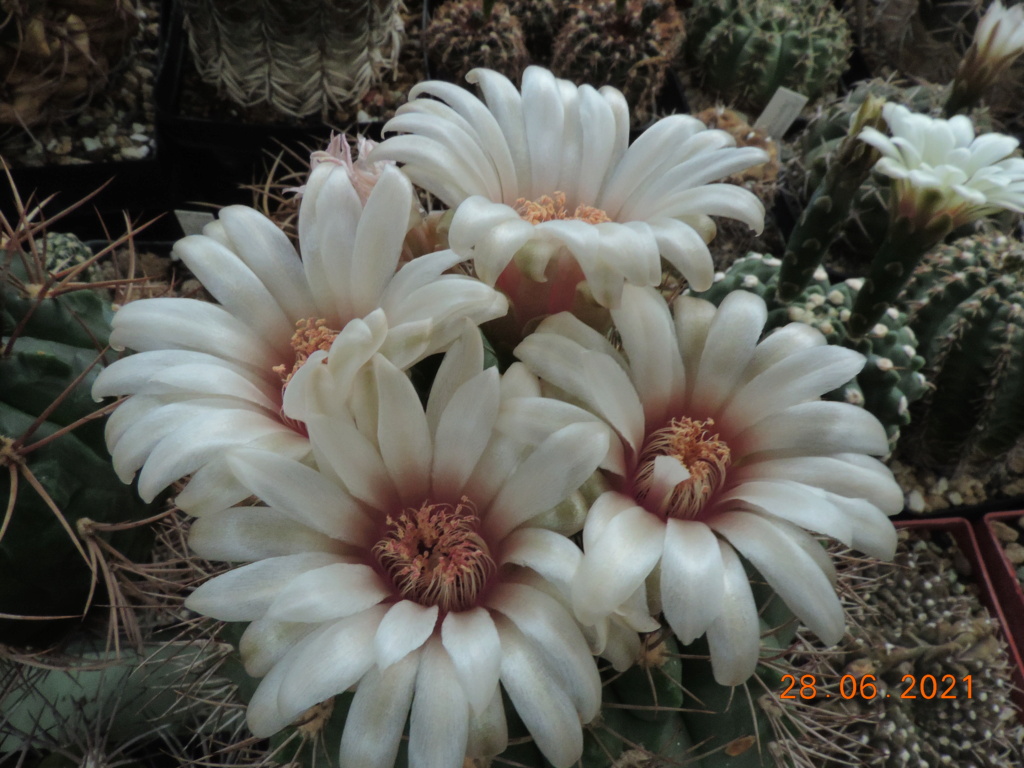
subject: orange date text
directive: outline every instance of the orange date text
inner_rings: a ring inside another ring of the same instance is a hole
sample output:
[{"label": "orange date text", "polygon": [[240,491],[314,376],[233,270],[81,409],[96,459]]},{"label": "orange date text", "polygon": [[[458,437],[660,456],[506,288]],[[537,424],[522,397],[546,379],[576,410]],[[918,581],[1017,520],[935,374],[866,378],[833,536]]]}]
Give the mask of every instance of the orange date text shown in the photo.
[{"label": "orange date text", "polygon": [[839,678],[838,694],[831,687],[819,686],[816,675],[807,674],[798,677],[787,673],[781,679],[785,688],[778,698],[811,700],[819,698],[872,699],[879,697],[909,699],[945,699],[972,698],[972,675],[959,678],[949,673],[938,677],[931,674],[918,675],[908,674],[902,676],[900,690],[893,690],[886,693],[879,690],[877,676],[870,674],[859,676],[847,674]]}]

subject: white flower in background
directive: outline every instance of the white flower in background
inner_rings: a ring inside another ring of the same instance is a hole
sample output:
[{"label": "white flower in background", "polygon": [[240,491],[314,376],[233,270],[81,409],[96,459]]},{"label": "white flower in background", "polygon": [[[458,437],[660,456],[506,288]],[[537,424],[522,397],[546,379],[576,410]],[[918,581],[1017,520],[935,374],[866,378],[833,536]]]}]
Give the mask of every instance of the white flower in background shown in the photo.
[{"label": "white flower in background", "polygon": [[680,114],[661,119],[629,147],[628,106],[618,89],[574,85],[535,65],[525,70],[521,94],[506,77],[487,69],[472,70],[466,78],[480,87],[484,102],[450,82],[428,81],[415,86],[384,131],[406,134],[387,138],[372,153],[373,160],[397,160],[411,180],[455,210],[449,234],[450,246],[460,255],[473,258],[477,276],[508,294],[520,329],[532,318],[571,309],[582,280],[598,304],[608,308],[617,304],[623,283],[654,286],[661,282],[663,257],[701,291],[711,285],[714,267],[706,244],[715,232],[712,214],[738,219],[760,232],[765,208],[751,192],[734,185],[709,183],[765,161],[768,155],[756,148],[739,148],[725,131],[710,130],[698,119]]},{"label": "white flower in background", "polygon": [[1003,6],[1001,0],[996,0],[989,7],[977,26],[972,47],[977,49],[977,55],[1005,67],[1024,52],[1024,7],[1018,5],[1008,8]]},{"label": "white flower in background", "polygon": [[265,738],[295,721],[309,706],[355,688],[341,743],[340,765],[392,768],[408,715],[410,765],[461,768],[465,757],[488,757],[505,750],[507,737],[502,688],[548,761],[566,767],[581,757],[582,729],[598,713],[602,691],[596,664],[567,603],[554,596],[567,592],[580,549],[564,535],[541,526],[546,514],[585,481],[608,451],[609,431],[596,420],[550,429],[534,449],[511,440],[495,428],[505,399],[519,395],[508,374],[501,380],[496,367],[484,371],[480,335],[472,327],[445,357],[425,410],[407,376],[379,354],[372,361],[373,398],[349,415],[310,417],[307,426],[320,471],[270,452],[238,450],[227,460],[243,485],[268,505],[232,508],[201,517],[192,527],[190,545],[203,558],[253,562],[204,583],[185,602],[190,609],[227,621],[251,621],[239,645],[247,671],[263,678],[248,707],[248,720],[254,734]]},{"label": "white flower in background", "polygon": [[971,44],[959,65],[946,107],[947,114],[953,114],[974,105],[995,85],[1014,62],[1024,51],[1024,6],[1004,7],[1001,1],[997,0],[991,4],[978,24]]},{"label": "white flower in background", "polygon": [[299,211],[300,258],[283,232],[270,220],[244,205],[227,207],[201,234],[184,238],[173,249],[220,304],[181,298],[144,299],[123,306],[114,317],[111,345],[139,352],[114,363],[96,378],[93,397],[132,395],[109,419],[105,431],[117,473],[128,483],[139,469],[139,494],[148,501],[173,481],[196,472],[177,502],[191,512],[228,507],[248,495],[232,478],[222,457],[227,448],[246,445],[301,459],[310,449],[303,425],[282,412],[283,390],[311,355],[328,353],[336,340],[354,342],[363,359],[331,359],[332,368],[347,369],[364,362],[378,349],[402,369],[453,342],[465,317],[478,324],[506,313],[507,301],[498,292],[467,276],[442,274],[462,260],[450,250],[431,254],[397,269],[414,195],[408,180],[394,168],[384,169],[364,208],[348,176],[339,166],[323,163],[313,171]]},{"label": "white flower in background", "polygon": [[1015,138],[997,133],[990,133],[975,137],[971,120],[962,114],[946,120],[915,113],[902,106],[890,103],[882,109],[892,135],[892,139],[870,127],[861,131],[860,138],[878,149],[884,155],[875,166],[877,171],[894,179],[897,216],[909,219],[918,230],[923,230],[946,214],[951,218],[951,229],[1001,210],[1024,211],[1024,159],[1011,155],[1019,144]]},{"label": "white flower in background", "polygon": [[[516,349],[516,354],[555,391],[605,420],[620,438],[609,458],[618,463],[610,473],[611,490],[599,497],[590,510],[583,533],[584,557],[573,583],[573,602],[580,622],[588,625],[617,610],[654,573],[658,591],[649,595],[684,644],[707,632],[715,678],[724,685],[741,684],[754,670],[759,652],[758,612],[739,554],[755,567],[793,612],[827,644],[837,643],[844,631],[844,614],[833,588],[834,569],[823,546],[803,529],[832,537],[879,558],[892,558],[896,533],[887,516],[902,509],[903,496],[887,467],[867,454],[885,454],[888,448],[884,429],[871,413],[850,404],[820,401],[818,397],[855,377],[865,358],[849,349],[827,345],[823,336],[805,324],[792,323],[758,343],[767,315],[763,299],[743,291],[732,292],[718,309],[706,301],[684,296],[674,304],[674,318],[656,290],[627,286],[612,316],[622,342],[621,354],[602,336],[566,313],[548,319]],[[558,409],[546,405],[547,412],[521,421],[557,420]]]}]

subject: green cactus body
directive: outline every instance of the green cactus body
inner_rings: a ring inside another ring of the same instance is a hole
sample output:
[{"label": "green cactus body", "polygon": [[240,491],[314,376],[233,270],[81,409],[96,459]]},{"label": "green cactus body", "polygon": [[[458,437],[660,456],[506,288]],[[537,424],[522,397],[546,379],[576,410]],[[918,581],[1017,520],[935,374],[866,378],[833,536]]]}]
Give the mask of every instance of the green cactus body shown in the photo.
[{"label": "green cactus body", "polygon": [[424,31],[425,48],[429,62],[436,70],[435,74],[463,84],[466,73],[477,67],[492,68],[516,82],[529,62],[522,25],[519,20],[504,3],[494,3],[489,17],[485,15],[482,0],[448,0],[434,11],[430,23]]},{"label": "green cactus body", "polygon": [[813,100],[833,92],[851,51],[851,37],[849,28],[830,0],[811,0],[801,3],[778,3],[771,0],[701,0],[694,4],[687,18],[690,28],[689,64],[695,68],[701,85],[737,107],[761,110],[780,86],[793,89]]},{"label": "green cactus body", "polygon": [[598,86],[609,84],[621,90],[630,106],[634,124],[641,125],[653,116],[657,97],[662,88],[669,67],[680,53],[685,35],[683,20],[674,3],[663,0],[627,0],[621,14],[614,0],[574,3],[555,40],[551,68],[557,76],[569,79],[579,84],[588,83]]},{"label": "green cactus body", "polygon": [[886,429],[891,448],[895,447],[901,428],[910,423],[909,405],[923,396],[928,388],[921,370],[925,359],[917,353],[918,341],[905,313],[891,310],[861,339],[854,343],[849,339],[845,325],[863,281],[854,278],[832,286],[823,268],[816,271],[811,282],[789,306],[782,306],[774,302],[781,264],[781,259],[752,253],[736,262],[729,270],[719,276],[711,289],[696,296],[719,304],[731,290],[741,289],[756,293],[770,303],[766,333],[794,321],[804,322],[821,331],[828,343],[848,345],[865,355],[867,364],[855,380],[825,395],[826,399],[861,405],[877,417]]},{"label": "green cactus body", "polygon": [[919,338],[926,362],[925,373],[934,387],[915,409],[915,424],[910,460],[947,466],[976,464],[1002,456],[1024,433],[1024,291],[1020,288],[1024,269],[1024,244],[1003,236],[978,236],[935,248],[915,271],[902,297],[908,309],[909,323]]},{"label": "green cactus body", "polygon": [[[108,340],[112,312],[109,302],[89,290],[42,298],[30,294],[46,288],[28,278],[19,255],[11,254],[2,288],[2,347],[0,351],[0,454],[0,498],[14,498],[0,543],[0,613],[11,615],[78,617],[57,621],[0,619],[0,643],[16,644],[51,642],[65,627],[81,620],[93,591],[92,604],[104,604],[101,576],[87,565],[76,523],[85,518],[98,523],[116,523],[145,517],[147,508],[130,486],[125,486],[114,472],[104,443],[102,419],[85,420],[98,409],[88,393],[101,365],[96,362]],[[138,556],[144,554],[150,535],[134,529],[113,535],[108,541],[121,551]],[[61,516],[50,506],[40,490],[51,500]]]}]

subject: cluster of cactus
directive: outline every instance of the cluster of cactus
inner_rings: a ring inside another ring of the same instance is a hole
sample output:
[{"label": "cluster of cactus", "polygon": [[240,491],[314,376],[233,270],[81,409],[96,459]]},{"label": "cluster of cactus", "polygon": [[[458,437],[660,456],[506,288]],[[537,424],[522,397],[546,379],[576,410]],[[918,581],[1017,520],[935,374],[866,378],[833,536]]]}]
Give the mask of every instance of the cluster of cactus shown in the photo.
[{"label": "cluster of cactus", "polygon": [[848,25],[830,0],[813,0],[802,3],[778,3],[771,0],[697,0],[687,14],[691,43],[687,48],[687,58],[702,88],[739,107],[757,111],[765,106],[779,87],[788,87],[813,100],[834,92],[851,52],[851,37]]},{"label": "cluster of cactus", "polygon": [[505,3],[495,3],[486,13],[482,0],[448,0],[435,10],[424,32],[424,45],[427,58],[435,73],[461,83],[470,70],[479,67],[490,68],[516,80],[529,61],[523,28],[519,19]]},{"label": "cluster of cactus", "polygon": [[68,0],[12,0],[3,4],[3,17],[0,21],[0,82],[4,83],[0,96],[0,125],[27,127],[64,119],[83,108],[91,96],[104,86],[110,73],[128,51],[139,25],[131,0],[98,0],[86,3]]},{"label": "cluster of cactus", "polygon": [[627,0],[620,7],[616,0],[583,0],[573,4],[555,39],[551,67],[555,74],[578,83],[608,83],[621,90],[629,103],[635,124],[643,124],[653,116],[656,100],[663,87],[670,66],[680,53],[686,35],[682,17],[671,0]]},{"label": "cluster of cactus", "polygon": [[351,0],[343,3],[330,0],[257,0],[182,0],[193,59],[200,76],[242,106],[267,104],[283,114],[295,117],[323,114],[358,102],[395,67],[405,36],[401,0]]},{"label": "cluster of cactus", "polygon": [[[131,487],[126,487],[115,474],[105,447],[102,418],[89,393],[92,382],[104,362],[112,312],[109,301],[99,292],[82,288],[79,282],[91,264],[77,239],[43,234],[42,229],[23,220],[5,239],[0,290],[0,319],[2,326],[0,358],[0,498],[7,498],[7,512],[0,537],[0,626],[0,643],[43,645],[82,621],[90,606],[110,605],[92,542],[97,535],[119,550],[140,557],[148,543],[146,533],[129,529],[109,536],[97,533],[95,525],[112,524],[147,517],[147,510]],[[13,616],[36,617],[24,621]],[[43,621],[38,617],[64,617]]]},{"label": "cluster of cactus", "polygon": [[926,364],[924,372],[934,387],[914,408],[914,427],[907,453],[916,463],[969,466],[989,461],[1007,452],[1024,433],[1024,290],[1020,287],[1024,269],[1024,243],[1002,235],[974,235],[934,249],[914,272],[902,295],[910,326],[917,335]]},{"label": "cluster of cactus", "polygon": [[[851,718],[845,736],[859,753],[849,764],[867,764],[890,768],[918,768],[922,766],[1010,766],[1024,762],[1024,730],[1011,697],[1013,668],[998,623],[979,602],[976,588],[960,578],[970,576],[968,563],[952,543],[931,538],[928,534],[902,531],[894,565],[862,562],[853,574],[840,574],[840,581],[854,579],[856,599],[848,601],[848,633],[829,673],[816,666],[820,656],[811,657],[804,673],[814,674],[818,685],[812,711],[822,715],[838,710]],[[934,695],[928,675],[932,675],[939,684]]]},{"label": "cluster of cactus", "polygon": [[685,36],[683,20],[674,3],[664,0],[581,0],[560,8],[550,0],[512,0],[490,6],[482,0],[448,0],[436,9],[424,33],[426,56],[439,75],[460,83],[470,69],[480,66],[495,69],[515,81],[528,63],[545,64],[558,76],[578,83],[610,84],[623,92],[630,107],[633,125],[644,125],[652,116],[670,68],[680,54]]},{"label": "cluster of cactus", "polygon": [[769,310],[765,333],[794,321],[806,323],[820,331],[829,343],[850,346],[866,356],[865,367],[855,379],[823,397],[828,399],[860,405],[876,416],[885,428],[891,447],[895,446],[902,428],[910,423],[910,404],[922,397],[928,389],[922,370],[924,359],[918,352],[918,341],[908,322],[907,314],[894,309],[889,311],[867,335],[855,341],[849,338],[846,324],[863,281],[855,278],[832,285],[824,269],[819,267],[809,285],[787,306],[776,300],[781,260],[753,252],[735,262],[726,272],[717,274],[715,284],[707,291],[696,295],[718,304],[733,290],[741,289],[756,293],[767,301]]}]

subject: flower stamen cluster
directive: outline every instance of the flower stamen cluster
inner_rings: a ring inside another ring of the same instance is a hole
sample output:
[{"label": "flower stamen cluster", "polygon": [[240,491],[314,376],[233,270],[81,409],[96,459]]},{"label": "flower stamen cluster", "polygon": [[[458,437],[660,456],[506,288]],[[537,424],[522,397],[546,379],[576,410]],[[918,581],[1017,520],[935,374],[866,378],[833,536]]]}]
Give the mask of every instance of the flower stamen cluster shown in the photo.
[{"label": "flower stamen cluster", "polygon": [[687,519],[698,519],[714,493],[723,485],[731,459],[730,447],[717,435],[709,432],[715,420],[698,421],[684,416],[672,419],[668,425],[651,433],[640,455],[634,481],[635,498],[664,518]]},{"label": "flower stamen cluster", "polygon": [[397,517],[387,516],[386,532],[371,550],[401,596],[423,605],[438,606],[442,612],[465,610],[473,606],[496,567],[487,545],[477,531],[480,522],[469,499],[465,497],[456,505],[426,502],[418,509],[406,509]]},{"label": "flower stamen cluster", "polygon": [[286,386],[294,375],[307,361],[312,354],[319,351],[328,352],[339,332],[328,327],[328,320],[321,318],[299,319],[296,323],[296,330],[289,343],[295,352],[295,359],[290,371],[285,363],[272,367],[273,372],[279,375],[282,380],[282,388]]},{"label": "flower stamen cluster", "polygon": [[581,203],[570,213],[566,206],[566,196],[564,192],[556,191],[553,196],[544,195],[534,202],[522,197],[517,199],[513,207],[523,220],[532,224],[560,220],[578,220],[594,225],[611,221],[606,212],[598,208]]}]

